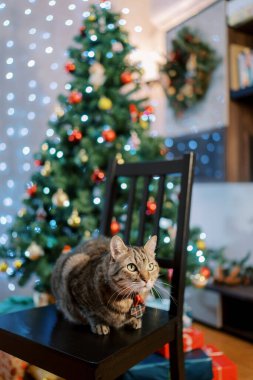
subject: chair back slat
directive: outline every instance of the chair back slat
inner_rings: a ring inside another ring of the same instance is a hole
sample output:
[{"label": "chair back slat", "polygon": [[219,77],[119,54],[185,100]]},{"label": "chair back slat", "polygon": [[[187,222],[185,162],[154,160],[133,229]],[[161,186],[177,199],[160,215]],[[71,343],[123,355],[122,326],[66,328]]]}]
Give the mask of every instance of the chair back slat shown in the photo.
[{"label": "chair back slat", "polygon": [[159,239],[159,224],[161,216],[164,194],[165,175],[162,175],[159,179],[158,189],[157,194],[157,200],[155,216],[154,221],[154,225],[152,235],[157,235],[158,241]]},{"label": "chair back slat", "polygon": [[149,186],[151,178],[150,176],[145,176],[144,179],[143,189],[141,203],[139,213],[139,222],[138,235],[137,244],[139,245],[143,245],[145,228],[146,212],[147,204],[149,193]]},{"label": "chair back slat", "polygon": [[130,182],[129,187],[130,185],[128,200],[128,204],[127,217],[125,229],[124,234],[124,240],[126,244],[129,244],[130,234],[131,227],[132,221],[132,217],[134,209],[134,204],[136,188],[137,177],[132,177],[130,180]]}]

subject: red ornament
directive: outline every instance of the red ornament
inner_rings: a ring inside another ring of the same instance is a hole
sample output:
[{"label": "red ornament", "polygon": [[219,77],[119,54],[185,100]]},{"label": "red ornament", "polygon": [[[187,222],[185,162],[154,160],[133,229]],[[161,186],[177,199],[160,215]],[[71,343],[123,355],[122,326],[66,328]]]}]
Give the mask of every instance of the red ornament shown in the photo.
[{"label": "red ornament", "polygon": [[71,92],[68,97],[68,102],[71,104],[77,104],[81,102],[82,101],[82,97],[83,97],[82,93],[74,90],[74,91]]},{"label": "red ornament", "polygon": [[71,142],[77,142],[81,140],[83,136],[82,135],[82,134],[78,129],[74,129],[70,135],[69,134],[68,140]]},{"label": "red ornament", "polygon": [[93,173],[92,174],[91,178],[93,182],[98,183],[99,183],[105,180],[105,174],[102,170],[98,169],[95,169]]},{"label": "red ornament", "polygon": [[149,199],[147,202],[146,216],[147,215],[151,215],[155,214],[157,206],[155,201],[153,199]]},{"label": "red ornament", "polygon": [[120,77],[121,83],[126,84],[131,83],[133,79],[132,80],[132,76],[131,72],[126,71],[122,73]]},{"label": "red ornament", "polygon": [[113,218],[113,219],[110,226],[110,230],[112,235],[113,235],[117,234],[120,230],[120,225],[118,221],[117,222],[116,218]]},{"label": "red ornament", "polygon": [[138,118],[138,110],[135,104],[130,104],[129,107],[129,111],[131,116],[132,122],[137,122]]},{"label": "red ornament", "polygon": [[86,32],[86,28],[87,27],[83,26],[82,27],[81,26],[79,30],[81,35],[84,36],[85,36]]},{"label": "red ornament", "polygon": [[30,185],[29,185],[26,191],[28,195],[32,197],[33,196],[36,194],[38,188],[36,184],[32,184]]},{"label": "red ornament", "polygon": [[74,63],[70,61],[68,61],[65,65],[65,69],[66,71],[71,73],[75,71],[76,69],[76,67]]},{"label": "red ornament", "polygon": [[38,159],[37,158],[34,162],[35,166],[39,166],[38,167],[43,165],[43,161]]},{"label": "red ornament", "polygon": [[108,130],[104,130],[102,133],[102,137],[103,137],[105,141],[109,142],[113,142],[116,138],[116,134],[114,130],[110,129],[106,129]]},{"label": "red ornament", "polygon": [[209,268],[207,267],[201,267],[199,273],[205,277],[205,278],[209,278],[211,274],[211,272]]},{"label": "red ornament", "polygon": [[155,113],[154,112],[154,108],[153,107],[149,105],[150,106],[145,107],[145,109],[143,113],[143,114],[148,115]]}]

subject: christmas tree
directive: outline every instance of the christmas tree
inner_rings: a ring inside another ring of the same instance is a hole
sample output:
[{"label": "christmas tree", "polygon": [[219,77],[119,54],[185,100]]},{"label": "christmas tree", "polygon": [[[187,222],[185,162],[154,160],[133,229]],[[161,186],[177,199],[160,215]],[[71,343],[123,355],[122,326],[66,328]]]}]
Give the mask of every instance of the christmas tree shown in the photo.
[{"label": "christmas tree", "polygon": [[[154,117],[153,109],[145,99],[138,99],[138,91],[141,87],[142,70],[140,65],[131,63],[128,55],[134,50],[128,41],[128,34],[119,24],[120,14],[112,12],[109,7],[109,2],[102,2],[99,6],[92,5],[78,34],[73,40],[78,44],[68,49],[69,56],[64,68],[70,75],[68,94],[60,94],[54,117],[49,121],[48,138],[42,142],[40,150],[35,156],[35,164],[38,168],[32,176],[27,186],[23,204],[9,233],[9,246],[1,251],[0,270],[9,274],[18,276],[20,285],[24,285],[34,272],[37,277],[36,288],[47,292],[50,288],[50,278],[53,266],[58,256],[65,253],[82,241],[98,234],[106,174],[109,159],[115,157],[119,163],[147,160],[162,160],[167,153],[162,138],[151,136],[150,131],[150,124]],[[166,200],[161,222],[160,255],[171,253],[176,225],[176,206],[180,187],[174,178],[166,184]],[[128,183],[123,180],[118,189],[120,200],[111,225],[111,234],[121,233],[124,226],[124,199]],[[147,224],[151,226],[157,205],[151,195],[147,203]],[[198,233],[194,238],[193,246],[200,240]],[[199,264],[198,257],[193,254],[194,264]],[[157,182],[154,178],[150,186],[155,189]],[[133,232],[132,243],[136,240]]]}]

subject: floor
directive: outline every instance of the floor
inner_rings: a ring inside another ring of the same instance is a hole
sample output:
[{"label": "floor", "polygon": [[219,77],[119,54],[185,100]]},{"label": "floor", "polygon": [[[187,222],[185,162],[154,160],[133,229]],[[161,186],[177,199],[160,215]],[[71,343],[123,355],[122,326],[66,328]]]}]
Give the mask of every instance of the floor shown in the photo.
[{"label": "floor", "polygon": [[253,380],[253,344],[235,337],[219,331],[215,329],[210,328],[198,323],[194,323],[194,326],[200,329],[204,332],[205,336],[205,341],[208,345],[208,343],[213,344],[223,352],[233,361],[237,364],[238,368],[238,380]]}]

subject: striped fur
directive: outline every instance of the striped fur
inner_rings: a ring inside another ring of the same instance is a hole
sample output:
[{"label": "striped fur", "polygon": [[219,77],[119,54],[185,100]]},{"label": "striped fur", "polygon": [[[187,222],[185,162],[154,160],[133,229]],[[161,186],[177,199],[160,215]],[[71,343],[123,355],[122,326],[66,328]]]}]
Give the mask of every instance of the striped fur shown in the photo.
[{"label": "striped fur", "polygon": [[102,335],[109,333],[110,327],[119,328],[125,325],[129,325],[136,329],[141,327],[141,319],[136,319],[130,315],[130,310],[133,304],[133,299],[136,294],[141,294],[145,300],[158,276],[159,268],[155,258],[156,237],[151,238],[144,247],[127,247],[117,235],[111,239],[100,237],[89,241],[81,245],[71,252],[60,256],[56,263],[51,279],[52,290],[57,302],[57,307],[70,322],[89,324],[93,332]]}]

